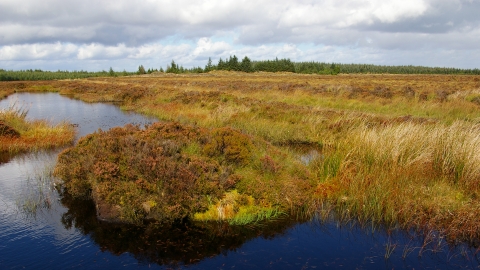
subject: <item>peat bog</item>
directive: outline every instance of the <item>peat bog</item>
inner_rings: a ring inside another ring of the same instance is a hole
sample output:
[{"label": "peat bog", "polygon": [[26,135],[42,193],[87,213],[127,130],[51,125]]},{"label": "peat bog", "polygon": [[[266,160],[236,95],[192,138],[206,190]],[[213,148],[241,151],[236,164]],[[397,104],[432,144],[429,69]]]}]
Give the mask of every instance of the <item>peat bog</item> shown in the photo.
[{"label": "peat bog", "polygon": [[[57,187],[62,204],[69,209],[60,219],[66,228],[74,227],[116,254],[131,252],[136,257],[160,264],[186,265],[222,253],[218,246],[231,246],[225,250],[235,250],[259,235],[266,237],[291,233],[291,229],[312,218],[321,224],[341,224],[386,235],[387,243],[380,249],[384,258],[395,260],[426,251],[451,251],[455,262],[463,255],[467,267],[474,266],[480,231],[478,227],[480,166],[480,110],[476,101],[480,94],[479,76],[425,75],[346,75],[330,76],[257,73],[212,72],[204,75],[168,75],[162,74],[117,78],[97,78],[71,81],[7,82],[0,84],[0,94],[7,96],[15,92],[54,92],[88,102],[113,102],[123,109],[156,117],[160,122],[146,126],[129,125],[84,133],[76,145],[63,151],[59,156],[54,173],[63,180]],[[126,230],[136,232],[117,243],[106,236],[110,232]],[[146,237],[164,244],[150,250],[138,242]],[[192,229],[184,238],[164,238],[168,231],[186,232],[185,226]],[[391,241],[390,233],[404,231],[403,239],[412,239],[401,244]],[[201,252],[196,248],[206,244],[202,239],[217,239]],[[76,213],[89,210],[86,223]],[[73,210],[81,201],[89,207]],[[112,224],[99,219],[133,224]],[[181,245],[190,247],[184,252],[178,252]],[[195,257],[188,250],[200,252]],[[149,250],[147,255],[139,250]],[[166,249],[159,253],[160,246]]]}]

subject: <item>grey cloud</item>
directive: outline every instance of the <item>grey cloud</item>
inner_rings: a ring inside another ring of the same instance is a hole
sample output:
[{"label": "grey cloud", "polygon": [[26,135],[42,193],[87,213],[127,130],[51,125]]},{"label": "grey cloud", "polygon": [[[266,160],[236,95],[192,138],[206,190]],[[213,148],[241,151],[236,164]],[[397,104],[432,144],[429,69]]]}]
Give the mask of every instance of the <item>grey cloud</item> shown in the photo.
[{"label": "grey cloud", "polygon": [[480,25],[480,1],[471,1],[451,2],[446,1],[444,2],[436,2],[431,5],[431,9],[421,16],[413,18],[407,18],[391,23],[382,23],[377,20],[373,24],[369,25],[365,24],[359,25],[354,28],[361,30],[387,32],[401,32],[437,34],[438,33],[447,33],[455,31],[460,31],[466,28],[478,28]]},{"label": "grey cloud", "polygon": [[[74,44],[79,48],[84,48],[83,61],[115,61],[119,63],[139,65],[138,60],[153,57],[159,61],[175,59],[195,66],[209,57],[225,57],[232,54],[245,55],[257,59],[264,59],[271,56],[288,57],[298,60],[344,59],[359,59],[364,62],[401,61],[411,56],[410,61],[423,60],[430,63],[426,56],[441,55],[451,58],[464,65],[476,58],[465,56],[478,53],[480,39],[480,0],[353,0],[347,1],[325,0],[301,0],[297,1],[279,0],[235,1],[213,0],[197,1],[189,0],[135,1],[119,0],[85,1],[61,0],[26,0],[20,1],[0,0],[0,52],[4,46],[42,44],[45,51],[52,44]],[[234,40],[233,44],[205,47],[189,54],[187,49],[175,50],[158,50],[153,53],[140,52],[142,46],[154,46],[164,43],[189,46],[203,38],[222,40]],[[25,49],[4,58],[10,61],[25,59],[57,59],[63,55],[52,49],[44,54],[34,54]],[[307,44],[323,49],[312,51],[295,49],[294,44]],[[65,62],[72,61],[72,52],[64,54]],[[97,44],[109,49],[94,48]],[[458,57],[447,52],[457,52]],[[403,7],[398,11],[391,7]],[[393,59],[388,52],[396,54]],[[119,54],[115,48],[121,48]],[[3,50],[5,56],[8,50]]]},{"label": "grey cloud", "polygon": [[[9,32],[0,28],[0,44],[13,44],[60,41],[65,42],[96,42],[104,44],[126,43],[132,45],[143,44],[164,38],[171,35],[181,35],[187,38],[197,38],[203,36],[210,36],[218,31],[234,29],[252,18],[259,18],[257,9],[248,10],[250,5],[240,3],[232,5],[222,1],[208,5],[208,1],[203,2],[181,1],[151,1],[147,2],[117,1],[63,1],[47,0],[42,2],[26,0],[19,4],[13,4],[9,2],[0,3],[0,25],[11,25],[20,26],[24,31]],[[53,30],[50,35],[45,35],[43,31],[37,31],[41,28]],[[79,29],[86,29],[92,36],[86,37]],[[26,31],[29,35],[21,35]]]},{"label": "grey cloud", "polygon": [[[237,40],[239,44],[256,45],[270,43],[287,42],[299,44],[311,42],[317,44],[356,47],[376,47],[386,49],[407,49],[440,47],[444,48],[467,49],[473,49],[478,40],[475,30],[480,28],[480,1],[460,1],[430,1],[428,10],[417,16],[400,17],[392,22],[383,22],[378,18],[374,17],[349,26],[343,27],[330,23],[287,26],[280,24],[267,23],[259,25],[251,25],[243,26]],[[348,17],[343,19],[348,22]]]},{"label": "grey cloud", "polygon": [[[133,46],[154,42],[175,35],[194,40],[206,36],[213,36],[223,31],[231,31],[239,33],[235,41],[239,44],[252,45],[288,42],[298,43],[311,42],[325,44],[360,44],[358,36],[369,35],[373,32],[392,33],[410,33],[431,34],[446,33],[477,28],[480,23],[480,1],[476,0],[440,1],[421,2],[422,8],[409,7],[404,10],[405,14],[393,14],[395,20],[391,21],[385,17],[393,11],[390,9],[382,13],[374,9],[375,5],[386,6],[384,1],[360,1],[342,2],[330,1],[320,2],[307,0],[294,2],[284,0],[272,1],[242,1],[234,2],[214,0],[201,2],[184,0],[170,1],[143,1],[136,3],[124,0],[93,1],[47,0],[41,1],[25,0],[19,3],[8,1],[0,2],[0,45],[48,42],[98,43],[112,45],[121,43]],[[361,14],[349,15],[349,9],[358,10]],[[19,29],[13,32],[6,29],[11,26]],[[429,6],[423,12],[423,4]]]}]

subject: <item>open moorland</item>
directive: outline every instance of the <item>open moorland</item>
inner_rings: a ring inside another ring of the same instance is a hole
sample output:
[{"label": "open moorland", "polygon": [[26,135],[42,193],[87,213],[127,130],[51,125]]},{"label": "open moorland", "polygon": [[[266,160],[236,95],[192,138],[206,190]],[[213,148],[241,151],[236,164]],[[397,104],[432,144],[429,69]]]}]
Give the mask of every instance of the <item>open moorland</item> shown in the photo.
[{"label": "open moorland", "polygon": [[233,224],[245,224],[286,214],[302,217],[320,216],[326,218],[333,215],[344,221],[353,220],[385,226],[439,231],[451,241],[463,240],[478,244],[480,237],[480,108],[480,77],[463,75],[308,75],[285,73],[248,73],[215,71],[205,74],[180,75],[157,73],[140,76],[56,81],[0,82],[0,99],[16,92],[55,92],[88,102],[114,102],[122,108],[157,117],[161,121],[144,129],[133,126],[121,127],[88,135],[60,155],[55,173],[62,178],[67,189],[73,196],[92,196],[102,218],[136,223],[146,219],[171,220],[186,218],[203,221],[224,220]]}]

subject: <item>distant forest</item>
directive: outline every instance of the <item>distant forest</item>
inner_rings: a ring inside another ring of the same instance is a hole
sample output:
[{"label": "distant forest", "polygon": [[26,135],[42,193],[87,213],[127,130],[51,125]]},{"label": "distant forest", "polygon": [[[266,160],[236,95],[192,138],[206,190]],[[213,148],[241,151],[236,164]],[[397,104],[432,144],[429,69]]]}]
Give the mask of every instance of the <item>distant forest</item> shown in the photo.
[{"label": "distant forest", "polygon": [[39,69],[33,70],[32,69],[26,70],[20,70],[16,71],[0,69],[0,81],[22,81],[45,80],[52,80],[75,79],[79,79],[93,77],[100,77],[113,76],[111,77],[134,75],[138,72],[115,72],[111,67],[109,71],[90,72],[86,71],[44,71]]},{"label": "distant forest", "polygon": [[72,79],[78,79],[91,77],[122,76],[148,74],[156,72],[160,72],[180,74],[189,73],[204,73],[217,70],[245,72],[249,73],[254,72],[287,72],[307,74],[336,75],[340,73],[347,74],[435,74],[480,75],[480,69],[464,69],[443,67],[405,66],[390,66],[367,64],[350,64],[315,62],[293,62],[289,59],[279,59],[271,60],[253,61],[246,57],[240,60],[235,55],[225,59],[220,58],[217,64],[213,64],[210,57],[205,67],[185,68],[173,61],[167,66],[165,70],[162,68],[158,69],[152,68],[147,69],[141,64],[136,72],[118,72],[113,70],[96,72],[78,71],[61,71],[23,70],[16,71],[0,69],[0,81],[37,80]]}]

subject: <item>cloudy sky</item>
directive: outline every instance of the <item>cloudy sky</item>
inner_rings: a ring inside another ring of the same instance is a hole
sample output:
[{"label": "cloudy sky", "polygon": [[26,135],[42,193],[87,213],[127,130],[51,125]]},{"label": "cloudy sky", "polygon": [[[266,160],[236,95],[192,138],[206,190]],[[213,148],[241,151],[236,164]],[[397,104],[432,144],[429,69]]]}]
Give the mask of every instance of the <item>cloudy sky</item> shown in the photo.
[{"label": "cloudy sky", "polygon": [[140,1],[114,0],[0,0],[0,68],[6,69],[83,70],[136,70],[141,63],[147,68],[165,67],[173,59],[184,67],[204,66],[210,56],[215,64],[220,57],[225,58],[231,55],[247,56],[255,60],[281,58],[289,58],[294,61],[311,61],[349,63],[367,63],[385,65],[414,65],[468,68],[480,68],[480,0],[255,0],[251,1],[235,0],[146,0]]}]

